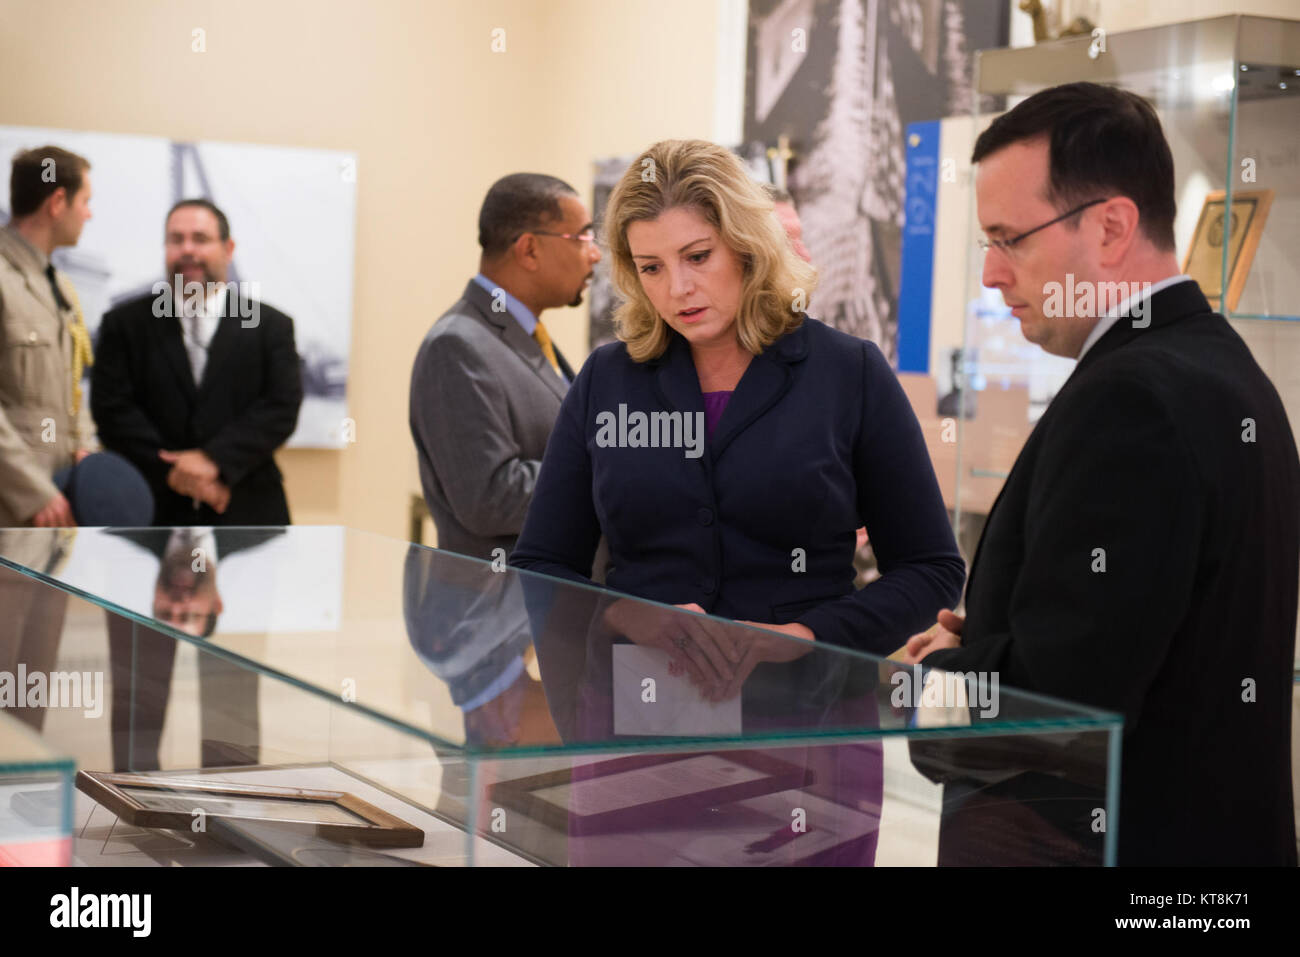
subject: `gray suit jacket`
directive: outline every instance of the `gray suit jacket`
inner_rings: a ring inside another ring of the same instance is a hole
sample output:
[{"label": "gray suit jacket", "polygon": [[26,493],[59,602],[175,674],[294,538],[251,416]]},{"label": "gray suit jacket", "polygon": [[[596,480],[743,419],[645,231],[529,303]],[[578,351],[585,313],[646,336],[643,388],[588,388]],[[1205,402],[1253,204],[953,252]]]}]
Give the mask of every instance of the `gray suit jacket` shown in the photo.
[{"label": "gray suit jacket", "polygon": [[[437,528],[439,548],[488,561],[498,546],[510,554],[525,519],[544,451],[568,386],[554,370],[537,344],[507,311],[493,312],[491,295],[471,279],[460,299],[436,322],[419,347],[411,379],[409,421],[417,451],[423,493]],[[559,363],[573,376],[562,356]]]}]

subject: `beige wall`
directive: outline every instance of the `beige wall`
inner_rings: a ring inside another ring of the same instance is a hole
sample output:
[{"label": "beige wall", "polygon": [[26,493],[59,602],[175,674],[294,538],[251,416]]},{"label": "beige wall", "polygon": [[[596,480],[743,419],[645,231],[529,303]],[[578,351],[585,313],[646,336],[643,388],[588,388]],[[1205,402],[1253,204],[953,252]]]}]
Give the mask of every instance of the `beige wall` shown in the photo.
[{"label": "beige wall", "polygon": [[[475,221],[478,203],[490,182],[506,172],[530,168],[566,177],[587,197],[593,158],[631,152],[667,135],[716,138],[720,20],[745,0],[659,0],[655,4],[601,0],[318,0],[312,3],[259,0],[44,0],[0,0],[1,119],[6,123],[347,150],[359,153],[354,322],[349,404],[358,440],[344,451],[281,451],[293,515],[298,523],[337,523],[405,538],[407,501],[419,484],[406,420],[407,387],[412,356],[429,325],[452,302],[476,266]],[[1101,22],[1112,31],[1228,12],[1285,14],[1294,0],[1100,0]],[[586,354],[586,308],[546,315],[560,347],[578,361]],[[946,276],[964,276],[966,263],[944,260],[957,246],[937,250]],[[191,30],[206,30],[206,53],[191,52]],[[506,52],[491,52],[491,30],[505,28]]]},{"label": "beige wall", "polygon": [[[407,390],[414,351],[430,324],[453,302],[477,266],[477,206],[493,179],[525,168],[561,175],[588,197],[593,158],[640,149],[659,137],[712,135],[719,6],[697,0],[658,0],[653,4],[591,0],[314,0],[310,3],[279,0],[42,0],[0,0],[0,122],[15,124],[357,151],[359,155],[354,316],[349,403],[358,441],[343,451],[290,450],[279,454],[296,523],[340,523],[405,539],[407,498],[420,487],[407,422]],[[546,314],[562,349],[578,362],[586,353],[586,309]],[[206,30],[206,53],[191,52],[193,29]],[[491,52],[492,29],[505,29],[506,52]]]}]

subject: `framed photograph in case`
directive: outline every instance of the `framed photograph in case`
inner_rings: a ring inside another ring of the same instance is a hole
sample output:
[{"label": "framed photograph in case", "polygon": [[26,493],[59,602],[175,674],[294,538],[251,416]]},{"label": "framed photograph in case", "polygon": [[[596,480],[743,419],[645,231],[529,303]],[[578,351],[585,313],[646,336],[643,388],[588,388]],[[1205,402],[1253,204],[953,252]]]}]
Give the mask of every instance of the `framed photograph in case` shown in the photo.
[{"label": "framed photograph in case", "polygon": [[[1206,197],[1181,270],[1196,280],[1213,307],[1221,312],[1229,313],[1235,310],[1246,281],[1274,195],[1271,189],[1233,190],[1231,213],[1226,210],[1226,192],[1222,190],[1211,191]],[[1223,249],[1226,244],[1228,248],[1228,271],[1226,305],[1223,296]]]},{"label": "framed photograph in case", "polygon": [[813,774],[806,768],[757,751],[724,751],[720,752],[636,755],[567,768],[491,785],[487,792],[489,800],[563,832],[575,820],[585,834],[678,826],[699,811],[771,793],[803,788],[812,783]]},{"label": "framed photograph in case", "polygon": [[282,825],[287,829],[307,830],[332,841],[389,847],[421,847],[425,841],[423,831],[348,792],[261,785],[236,784],[197,779],[184,779],[167,776],[78,771],[76,787],[134,827],[189,830],[199,813],[218,820]]}]

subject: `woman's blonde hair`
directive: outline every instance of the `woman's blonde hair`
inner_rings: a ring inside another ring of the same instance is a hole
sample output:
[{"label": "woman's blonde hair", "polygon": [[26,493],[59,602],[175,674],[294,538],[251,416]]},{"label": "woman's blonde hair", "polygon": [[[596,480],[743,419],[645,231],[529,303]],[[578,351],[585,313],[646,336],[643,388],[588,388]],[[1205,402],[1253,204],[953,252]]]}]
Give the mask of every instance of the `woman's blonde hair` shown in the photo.
[{"label": "woman's blonde hair", "polygon": [[816,270],[799,258],[773,212],[773,203],[766,189],[752,178],[737,156],[727,149],[703,140],[667,140],[652,145],[632,163],[610,195],[605,214],[605,242],[612,255],[612,280],[624,300],[613,316],[615,331],[634,361],[642,362],[661,356],[670,342],[671,331],[643,290],[626,236],[629,223],[654,220],[667,210],[682,207],[696,210],[715,230],[743,264],[743,284],[736,320],[737,340],[754,355],[802,323],[801,302],[806,302],[816,283]]}]

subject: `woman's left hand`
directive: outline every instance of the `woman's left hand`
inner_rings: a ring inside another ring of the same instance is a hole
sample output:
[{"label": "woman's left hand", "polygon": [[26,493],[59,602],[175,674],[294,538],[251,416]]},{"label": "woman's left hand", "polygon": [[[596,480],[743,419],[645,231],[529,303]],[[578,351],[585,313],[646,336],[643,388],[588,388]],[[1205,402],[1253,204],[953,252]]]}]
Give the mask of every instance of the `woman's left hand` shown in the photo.
[{"label": "woman's left hand", "polygon": [[[763,662],[783,663],[797,660],[813,650],[811,646],[781,638],[747,632],[734,634],[733,638],[743,655],[733,678],[724,691],[719,700],[727,700],[739,693],[745,681],[758,663]],[[817,640],[814,631],[797,622],[781,625],[742,620],[738,623],[810,642]]]}]

